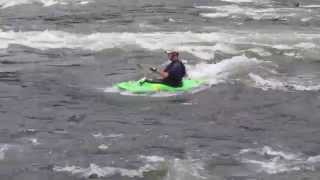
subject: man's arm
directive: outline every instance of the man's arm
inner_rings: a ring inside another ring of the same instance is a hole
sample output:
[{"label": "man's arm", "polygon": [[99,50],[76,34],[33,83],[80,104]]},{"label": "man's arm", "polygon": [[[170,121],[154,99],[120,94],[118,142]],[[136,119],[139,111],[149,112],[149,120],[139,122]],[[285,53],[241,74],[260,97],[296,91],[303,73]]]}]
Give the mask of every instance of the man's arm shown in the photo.
[{"label": "man's arm", "polygon": [[159,74],[162,79],[164,79],[168,77],[169,75],[169,73],[164,71],[164,69],[159,70],[156,68],[152,67],[149,69],[153,72],[155,72]]},{"label": "man's arm", "polygon": [[162,70],[158,71],[158,72],[162,79],[164,79],[168,77],[169,75],[169,73],[164,71],[165,70]]},{"label": "man's arm", "polygon": [[160,75],[162,79],[169,78],[167,77],[172,76],[174,77],[179,76],[179,72],[178,74],[180,67],[178,63],[176,63],[171,66],[170,67],[166,72],[163,69],[157,72],[160,74]]}]

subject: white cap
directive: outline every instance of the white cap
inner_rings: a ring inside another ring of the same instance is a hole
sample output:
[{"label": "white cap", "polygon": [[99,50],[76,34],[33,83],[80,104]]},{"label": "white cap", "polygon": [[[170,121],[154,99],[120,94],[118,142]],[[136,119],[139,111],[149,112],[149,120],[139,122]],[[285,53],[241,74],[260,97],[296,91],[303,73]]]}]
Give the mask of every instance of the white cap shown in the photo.
[{"label": "white cap", "polygon": [[178,55],[179,55],[179,52],[174,50],[166,50],[165,53],[168,54],[174,53]]}]

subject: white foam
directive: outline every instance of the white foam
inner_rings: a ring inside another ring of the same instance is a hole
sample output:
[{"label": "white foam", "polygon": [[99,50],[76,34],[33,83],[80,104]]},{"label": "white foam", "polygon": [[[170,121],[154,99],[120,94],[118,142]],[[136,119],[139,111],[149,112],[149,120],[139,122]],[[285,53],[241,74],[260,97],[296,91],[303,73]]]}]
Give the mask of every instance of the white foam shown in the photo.
[{"label": "white foam", "polygon": [[216,6],[210,7],[206,6],[208,7],[203,6],[199,8],[202,8],[213,9],[219,12],[223,12],[231,14],[240,13],[244,13],[245,10],[248,10],[248,8],[243,7],[236,5],[225,5],[223,6]]},{"label": "white foam", "polygon": [[184,102],[186,103],[182,103],[182,105],[188,106],[192,106],[194,104],[191,102]]},{"label": "white foam", "polygon": [[264,56],[263,57],[267,56],[271,56],[273,54],[261,48],[252,48],[247,50],[255,53],[256,53],[260,56]]},{"label": "white foam", "polygon": [[319,163],[320,161],[320,155],[316,156],[310,157],[307,159],[307,162],[312,163]]},{"label": "white foam", "polygon": [[26,4],[30,1],[26,0],[15,1],[9,0],[2,0],[1,2],[0,0],[0,4],[2,8],[5,8],[13,6],[20,4]]},{"label": "white foam", "polygon": [[284,55],[292,57],[297,57],[298,56],[297,52],[285,52]]},{"label": "white foam", "polygon": [[9,145],[7,144],[3,144],[1,145],[0,146],[0,160],[3,160],[5,157],[5,152],[9,150]]},{"label": "white foam", "polygon": [[302,18],[301,21],[303,22],[307,22],[313,19],[312,17],[305,17],[307,18]]},{"label": "white foam", "polygon": [[92,134],[92,136],[99,139],[100,137],[100,139],[103,138],[119,138],[123,137],[123,134],[111,134],[105,135],[99,132],[99,133]]},{"label": "white foam", "polygon": [[200,45],[196,46],[195,45],[181,46],[175,49],[182,51],[188,52],[194,55],[195,56],[200,58],[204,60],[211,60],[214,58],[216,50],[217,51],[221,51],[228,54],[234,54],[232,55],[239,53],[239,52],[235,47],[230,44],[224,43],[216,43],[215,45],[209,46]]},{"label": "white foam", "polygon": [[[262,148],[252,149],[245,149],[240,151],[241,161],[255,166],[256,167],[258,172],[265,172],[270,174],[274,174],[293,171],[306,170],[314,170],[314,166],[310,163],[316,163],[320,161],[317,156],[308,158],[304,158],[301,154],[297,154],[286,152],[274,150],[273,148],[266,146]],[[261,157],[252,156],[249,154],[254,153],[260,155]]]},{"label": "white foam", "polygon": [[38,1],[40,2],[46,7],[51,6],[57,4],[59,4],[59,1],[55,0],[42,0]]},{"label": "white foam", "polygon": [[263,146],[265,147],[254,149],[242,149],[240,152],[240,154],[253,153],[251,152],[256,153],[261,155],[265,155],[278,156],[287,160],[292,160],[297,159],[300,155],[295,154],[286,152],[278,151],[274,150],[273,148],[268,146]]},{"label": "white foam", "polygon": [[27,140],[33,144],[34,145],[39,145],[40,144],[37,138],[28,138]]},{"label": "white foam", "polygon": [[[277,158],[275,158],[270,161],[266,162],[255,160],[243,160],[244,163],[256,164],[256,165],[260,166],[260,170],[257,171],[269,173],[270,174],[274,174],[293,171],[298,171],[302,169],[302,167],[296,166],[291,167],[285,164],[281,164]],[[312,170],[311,168],[308,170]]]},{"label": "white foam", "polygon": [[83,1],[79,3],[82,5],[85,5],[91,2],[87,1]]},{"label": "white foam", "polygon": [[301,43],[294,45],[294,47],[299,48],[308,49],[312,49],[318,47],[313,43],[308,42],[305,42]]},{"label": "white foam", "polygon": [[[256,20],[267,19],[267,20],[274,19],[283,20],[287,20],[286,17],[293,17],[299,15],[295,12],[292,12],[293,10],[289,8],[268,8],[258,9],[245,6],[240,6],[236,4],[231,4],[233,5],[212,6],[195,6],[195,8],[211,10],[216,11],[212,13],[205,12],[207,13],[200,13],[200,16],[210,18],[229,17],[234,18],[238,18],[243,16],[246,17]],[[299,13],[301,11],[295,10]]]},{"label": "white foam", "polygon": [[288,89],[284,87],[287,85],[278,80],[274,79],[265,79],[258,75],[253,73],[250,73],[249,76],[255,83],[254,87],[260,88],[264,90],[271,90],[269,89],[278,90],[286,90]]},{"label": "white foam", "polygon": [[256,0],[220,0],[226,2],[239,3],[246,3],[258,1]]},{"label": "white foam", "polygon": [[171,22],[176,22],[176,20],[172,18],[169,18],[168,21]]},{"label": "white foam", "polygon": [[0,7],[5,8],[11,7],[19,5],[30,4],[40,4],[44,6],[45,7],[56,5],[58,4],[62,5],[73,4],[77,4],[84,5],[89,3],[89,1],[81,0],[0,0]]},{"label": "white foam", "polygon": [[119,168],[106,166],[107,167],[100,167],[97,165],[92,163],[88,168],[84,168],[77,166],[67,166],[63,167],[55,166],[52,170],[59,172],[69,172],[72,174],[87,178],[93,175],[97,176],[98,178],[107,177],[109,177],[118,174],[122,176],[126,176],[131,178],[136,177],[143,177],[143,173],[146,172],[150,171],[155,169],[155,168],[148,164],[136,170],[132,169]]},{"label": "white foam", "polygon": [[206,172],[203,164],[200,160],[186,159],[185,160],[179,159],[165,160],[165,158],[158,156],[141,156],[139,157],[145,160],[147,164],[137,169],[129,169],[114,167],[105,166],[107,167],[101,167],[95,164],[90,164],[88,168],[85,168],[77,166],[66,166],[62,167],[60,166],[56,166],[52,169],[57,172],[65,172],[70,173],[74,175],[87,178],[91,177],[104,178],[110,177],[116,175],[126,176],[132,178],[143,178],[145,173],[152,171],[157,171],[166,172],[166,176],[162,179],[169,180],[199,180],[206,179],[210,176]]},{"label": "white foam", "polygon": [[274,45],[273,48],[281,50],[288,50],[293,49],[293,47],[288,45],[278,44],[279,45]]},{"label": "white foam", "polygon": [[[81,48],[96,51],[116,47],[122,47],[128,45],[137,45],[150,50],[158,50],[174,48],[177,49],[190,49],[190,53],[192,53],[192,46],[183,46],[180,44],[189,43],[196,43],[218,41],[223,39],[220,33],[198,33],[185,32],[167,33],[145,33],[147,34],[139,33],[98,33],[87,35],[73,34],[55,31],[33,32],[0,32],[1,46],[3,48],[7,48],[9,44],[19,44],[41,49],[58,48]],[[175,41],[179,38],[179,42]]]},{"label": "white foam", "polygon": [[146,156],[142,155],[139,157],[147,161],[148,162],[153,162],[151,163],[160,162],[166,161],[164,160],[166,159],[160,156],[154,156],[156,155],[150,156]]},{"label": "white foam", "polygon": [[[304,43],[311,43],[316,41],[320,36],[316,34],[303,34],[283,32],[271,33],[264,33],[245,31],[231,31],[204,33],[184,32],[165,32],[143,33],[104,33],[82,34],[75,34],[58,31],[51,31],[47,30],[42,32],[35,31],[27,32],[0,31],[0,48],[7,48],[11,44],[18,44],[43,50],[57,48],[85,49],[86,50],[99,51],[104,49],[117,48],[122,48],[127,49],[134,45],[151,51],[171,49],[176,49],[180,51],[184,51],[190,53],[199,58],[207,60],[212,59],[216,51],[218,50],[228,54],[236,54],[241,52],[236,47],[237,44],[248,44],[254,46],[268,46],[283,50],[290,49],[294,49],[293,45],[298,44],[303,40]],[[314,44],[318,47],[320,44]]]},{"label": "white foam", "polygon": [[300,7],[307,8],[320,8],[320,5],[304,5]]},{"label": "white foam", "polygon": [[214,45],[213,49],[214,51],[218,50],[226,53],[235,55],[235,54],[239,53],[239,49],[238,51],[233,45],[225,43],[216,43],[218,44]]},{"label": "white foam", "polygon": [[253,73],[250,73],[249,76],[254,82],[255,83],[254,86],[258,88],[260,88],[264,90],[271,90],[269,89],[276,90],[282,90],[286,91],[290,90],[305,91],[316,91],[320,90],[320,85],[318,84],[308,84],[308,81],[307,83],[302,79],[303,80],[299,80],[299,78],[291,77],[290,79],[290,77],[284,80],[279,79],[269,78],[265,79],[258,75]]},{"label": "white foam", "polygon": [[169,169],[167,174],[165,178],[163,179],[168,180],[197,180],[208,179],[209,175],[204,172],[204,167],[202,163],[198,161],[190,159],[184,160],[179,159],[175,159],[169,162]]},{"label": "white foam", "polygon": [[240,4],[242,3],[261,4],[266,4],[270,3],[270,0],[219,0],[222,1],[232,3]]},{"label": "white foam", "polygon": [[194,6],[194,8],[203,9],[216,9],[216,7],[214,6]]},{"label": "white foam", "polygon": [[102,144],[98,146],[98,149],[102,150],[106,150],[109,149],[109,146],[104,144]]},{"label": "white foam", "polygon": [[293,84],[292,86],[295,90],[304,91],[319,91],[320,89],[320,85],[311,85],[307,86],[303,85]]},{"label": "white foam", "polygon": [[[144,29],[157,30],[159,29],[159,27],[155,25],[144,22],[143,23],[139,23],[138,26],[140,29]],[[170,23],[170,18],[169,21]]]},{"label": "white foam", "polygon": [[229,13],[200,13],[200,16],[210,18],[217,18],[228,17],[229,15]]},{"label": "white foam", "polygon": [[261,153],[264,155],[265,154],[275,156],[279,156],[287,160],[291,160],[298,159],[299,155],[291,153],[279,151],[277,151],[272,148],[268,146],[264,146],[262,149]]},{"label": "white foam", "polygon": [[248,58],[245,56],[236,56],[230,59],[226,59],[216,64],[212,64],[202,63],[196,65],[188,68],[188,73],[191,78],[198,79],[203,79],[207,81],[212,84],[217,84],[223,82],[225,82],[228,78],[230,76],[239,72],[240,71],[249,71],[250,67],[261,63],[263,61],[260,61],[254,58]]},{"label": "white foam", "polygon": [[[19,44],[44,50],[46,49],[59,48],[64,48],[85,49],[95,51],[112,48],[127,48],[128,45],[136,45],[149,50],[162,50],[169,49],[186,50],[193,54],[201,56],[201,49],[208,50],[213,46],[205,46],[198,51],[193,51],[193,46],[187,44],[196,43],[200,44],[206,42],[225,41],[229,36],[227,33],[223,38],[221,33],[203,33],[181,32],[167,32],[145,33],[96,33],[87,35],[79,34],[73,34],[64,32],[56,31],[30,32],[15,32],[11,31],[7,32],[0,31],[0,41],[1,39],[0,48],[7,48],[9,44]],[[214,54],[214,47],[210,53]]]}]

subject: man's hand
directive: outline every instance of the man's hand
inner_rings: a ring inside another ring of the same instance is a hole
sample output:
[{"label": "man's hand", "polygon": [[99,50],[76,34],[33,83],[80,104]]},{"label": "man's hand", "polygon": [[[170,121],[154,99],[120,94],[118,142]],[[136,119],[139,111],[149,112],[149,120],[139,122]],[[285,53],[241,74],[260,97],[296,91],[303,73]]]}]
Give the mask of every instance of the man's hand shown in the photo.
[{"label": "man's hand", "polygon": [[151,70],[149,71],[155,72],[159,71],[156,69],[158,68],[152,67],[148,68]]}]

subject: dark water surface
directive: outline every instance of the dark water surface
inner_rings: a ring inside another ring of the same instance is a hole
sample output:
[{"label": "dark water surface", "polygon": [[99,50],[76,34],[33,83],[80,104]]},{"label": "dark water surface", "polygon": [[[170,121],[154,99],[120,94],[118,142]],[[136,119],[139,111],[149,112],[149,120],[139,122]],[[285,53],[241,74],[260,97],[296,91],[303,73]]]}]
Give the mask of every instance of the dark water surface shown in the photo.
[{"label": "dark water surface", "polygon": [[[320,180],[320,122],[319,65],[320,36],[319,32],[320,2],[313,0],[302,0],[297,8],[296,1],[272,0],[177,0],[171,1],[135,0],[131,1],[101,0],[0,0],[0,179],[21,180],[121,179],[172,180]],[[121,92],[111,87],[117,82],[141,78],[143,71],[137,68],[136,64],[162,64],[166,58],[163,50],[175,49],[181,52],[181,58],[185,60],[190,78],[206,80],[208,85],[201,91],[182,94],[159,94],[140,96]]]}]

